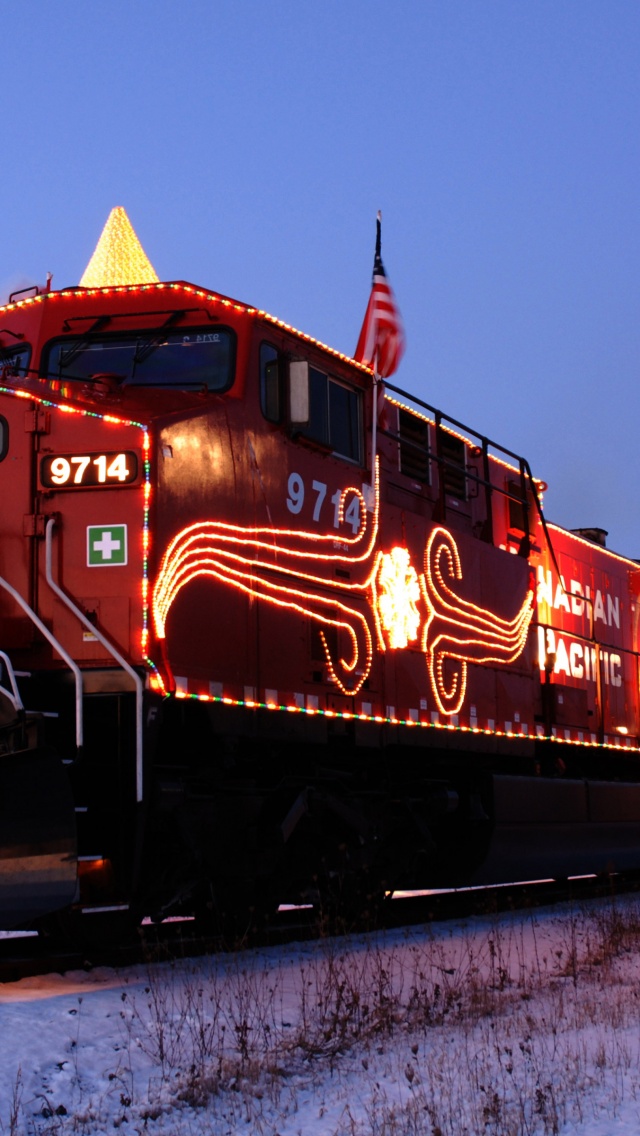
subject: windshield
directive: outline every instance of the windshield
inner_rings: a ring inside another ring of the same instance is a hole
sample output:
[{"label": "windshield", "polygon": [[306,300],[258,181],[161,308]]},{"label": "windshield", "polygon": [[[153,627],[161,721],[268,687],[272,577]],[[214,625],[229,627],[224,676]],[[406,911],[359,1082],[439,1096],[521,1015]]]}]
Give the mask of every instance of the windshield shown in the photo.
[{"label": "windshield", "polygon": [[167,386],[183,388],[203,388],[213,391],[226,390],[232,383],[235,340],[233,332],[221,328],[214,331],[196,329],[186,332],[153,332],[124,336],[105,337],[100,339],[68,338],[50,344],[44,353],[43,367],[46,377],[51,379],[86,380],[98,374],[118,375],[126,386]]}]

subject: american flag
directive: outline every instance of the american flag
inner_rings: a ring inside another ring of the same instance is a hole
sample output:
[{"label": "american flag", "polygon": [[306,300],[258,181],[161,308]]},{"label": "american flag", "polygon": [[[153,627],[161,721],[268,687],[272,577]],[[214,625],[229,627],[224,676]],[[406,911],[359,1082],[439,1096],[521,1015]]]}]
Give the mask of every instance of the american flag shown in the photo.
[{"label": "american flag", "polygon": [[404,331],[400,314],[392,291],[387,279],[381,257],[381,213],[377,214],[377,231],[372,288],[365,316],[354,357],[357,361],[373,368],[376,374],[382,378],[389,377],[397,370],[405,348]]}]

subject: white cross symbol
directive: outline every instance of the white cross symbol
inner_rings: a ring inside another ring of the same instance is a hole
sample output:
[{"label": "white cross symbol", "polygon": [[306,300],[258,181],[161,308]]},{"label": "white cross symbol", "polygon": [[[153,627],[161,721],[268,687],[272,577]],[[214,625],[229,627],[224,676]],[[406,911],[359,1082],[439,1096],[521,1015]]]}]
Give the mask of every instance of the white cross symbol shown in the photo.
[{"label": "white cross symbol", "polygon": [[110,560],[113,552],[120,549],[122,543],[118,540],[114,540],[109,530],[105,530],[100,541],[93,541],[93,547],[94,551],[98,551],[101,555],[103,560]]}]

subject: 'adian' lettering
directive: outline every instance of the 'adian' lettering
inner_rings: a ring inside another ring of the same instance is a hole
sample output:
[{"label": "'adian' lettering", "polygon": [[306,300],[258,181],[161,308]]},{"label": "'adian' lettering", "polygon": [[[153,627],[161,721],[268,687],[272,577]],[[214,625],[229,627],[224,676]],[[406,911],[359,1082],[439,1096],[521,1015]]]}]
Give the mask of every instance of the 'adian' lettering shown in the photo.
[{"label": "'adian' lettering", "polygon": [[592,599],[590,586],[572,579],[567,584],[561,575],[554,588],[552,572],[544,569],[543,565],[538,565],[537,596],[538,604],[544,603],[550,608],[556,610],[562,609],[578,618],[589,613],[589,608],[593,605],[593,619],[602,623],[606,626],[620,628],[620,602],[618,596],[614,596],[607,592],[603,595],[601,589],[597,589]]}]

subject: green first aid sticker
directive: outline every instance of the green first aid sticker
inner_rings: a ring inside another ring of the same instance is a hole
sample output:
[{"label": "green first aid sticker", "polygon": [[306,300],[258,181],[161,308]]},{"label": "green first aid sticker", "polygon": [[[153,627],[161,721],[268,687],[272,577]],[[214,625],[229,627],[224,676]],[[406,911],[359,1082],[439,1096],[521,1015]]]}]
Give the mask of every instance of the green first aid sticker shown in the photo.
[{"label": "green first aid sticker", "polygon": [[124,523],[119,525],[95,526],[87,526],[87,566],[119,566],[127,564],[127,527]]}]

